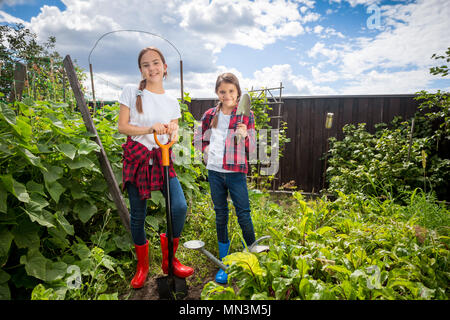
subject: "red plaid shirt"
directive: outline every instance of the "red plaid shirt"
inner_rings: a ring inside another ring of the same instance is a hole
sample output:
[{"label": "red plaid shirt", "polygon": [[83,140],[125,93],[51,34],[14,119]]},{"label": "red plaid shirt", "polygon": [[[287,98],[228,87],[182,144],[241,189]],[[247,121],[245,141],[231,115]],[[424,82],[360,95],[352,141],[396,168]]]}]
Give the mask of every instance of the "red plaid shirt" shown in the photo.
[{"label": "red plaid shirt", "polygon": [[[151,191],[162,190],[164,183],[164,172],[162,164],[162,153],[160,148],[156,148],[149,151],[147,147],[136,141],[132,140],[130,136],[127,136],[127,142],[121,146],[124,150],[123,157],[123,180],[122,191],[124,190],[127,182],[130,182],[136,185],[139,191],[140,196],[142,200],[151,198]],[[172,150],[169,148],[169,157],[170,161],[169,172],[169,177],[172,178],[176,176],[172,160]],[[153,162],[151,172],[149,170],[149,160],[153,158]]]},{"label": "red plaid shirt", "polygon": [[[247,124],[247,137],[238,143],[237,134],[237,126],[241,119],[241,115],[236,116],[237,106],[231,111],[231,114],[228,133],[225,141],[225,145],[222,169],[238,172],[248,173],[248,167],[247,154],[254,151],[256,147],[256,142],[255,124],[253,112],[250,110],[250,116],[243,116],[242,123]],[[218,111],[218,107],[214,107],[205,112],[201,119],[201,126],[195,129],[193,145],[198,148],[201,144],[201,152],[203,153],[205,149],[209,144],[212,131],[211,128],[211,122]]]}]

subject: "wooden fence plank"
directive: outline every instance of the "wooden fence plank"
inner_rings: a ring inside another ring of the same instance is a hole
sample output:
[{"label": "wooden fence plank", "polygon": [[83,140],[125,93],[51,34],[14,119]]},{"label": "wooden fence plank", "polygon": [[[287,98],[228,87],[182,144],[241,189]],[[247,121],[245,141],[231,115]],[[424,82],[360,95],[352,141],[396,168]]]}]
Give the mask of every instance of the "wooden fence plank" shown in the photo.
[{"label": "wooden fence plank", "polygon": [[77,102],[77,105],[82,114],[83,120],[88,131],[94,134],[93,140],[100,146],[100,152],[96,153],[98,158],[102,172],[106,180],[111,195],[115,203],[122,222],[126,229],[130,232],[130,222],[129,213],[118,184],[116,180],[109,161],[92,119],[83,94],[71,59],[68,54],[63,61],[64,67],[72,89]]},{"label": "wooden fence plank", "polygon": [[[287,97],[283,99],[284,103],[282,110],[283,118],[287,123],[288,128],[287,135],[292,141],[285,146],[284,156],[280,161],[280,172],[279,183],[286,183],[294,179],[298,188],[306,192],[317,191],[321,189],[324,167],[321,158],[326,149],[327,136],[335,136],[340,141],[343,137],[342,129],[345,124],[365,122],[367,130],[373,133],[375,124],[382,122],[388,123],[396,116],[402,116],[404,120],[411,118],[417,109],[419,103],[413,99],[414,95],[381,96],[350,96],[318,97]],[[216,99],[192,99],[189,107],[195,119],[200,120],[201,115],[210,107],[215,105]],[[324,128],[326,112],[333,112],[334,116],[332,129],[328,132]],[[269,115],[274,115],[272,110]]]}]

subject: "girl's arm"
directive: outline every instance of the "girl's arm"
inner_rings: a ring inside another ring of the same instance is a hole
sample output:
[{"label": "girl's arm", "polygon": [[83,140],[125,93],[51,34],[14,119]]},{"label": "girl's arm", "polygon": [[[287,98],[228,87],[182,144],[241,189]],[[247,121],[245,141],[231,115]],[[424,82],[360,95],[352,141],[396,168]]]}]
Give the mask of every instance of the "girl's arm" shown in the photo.
[{"label": "girl's arm", "polygon": [[156,124],[151,127],[142,127],[131,125],[129,124],[130,118],[130,109],[121,103],[120,107],[118,125],[118,129],[119,133],[131,136],[135,136],[149,134],[153,133],[155,131],[159,134],[165,134],[167,129],[165,126],[159,123]]}]

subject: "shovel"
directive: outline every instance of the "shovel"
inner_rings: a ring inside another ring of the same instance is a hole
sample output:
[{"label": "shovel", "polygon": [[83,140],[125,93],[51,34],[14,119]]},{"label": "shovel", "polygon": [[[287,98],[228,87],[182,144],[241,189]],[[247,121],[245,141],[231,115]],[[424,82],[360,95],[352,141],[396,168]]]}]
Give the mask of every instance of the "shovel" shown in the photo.
[{"label": "shovel", "polygon": [[[242,123],[244,114],[247,118],[250,114],[251,99],[249,94],[247,93],[243,93],[239,101],[238,107],[236,111],[236,116],[240,116],[239,123]],[[240,144],[240,142],[242,138],[243,137],[239,135],[237,139],[238,144]]]},{"label": "shovel", "polygon": [[164,185],[166,197],[165,198],[166,209],[167,231],[166,237],[168,238],[168,276],[160,277],[156,279],[158,291],[160,299],[176,300],[185,298],[187,295],[187,290],[186,279],[177,277],[173,273],[173,237],[172,220],[170,202],[169,166],[170,162],[169,157],[169,150],[175,141],[172,141],[165,145],[163,145],[158,141],[156,132],[154,132],[154,137],[155,141],[162,151],[162,162],[164,170]]}]

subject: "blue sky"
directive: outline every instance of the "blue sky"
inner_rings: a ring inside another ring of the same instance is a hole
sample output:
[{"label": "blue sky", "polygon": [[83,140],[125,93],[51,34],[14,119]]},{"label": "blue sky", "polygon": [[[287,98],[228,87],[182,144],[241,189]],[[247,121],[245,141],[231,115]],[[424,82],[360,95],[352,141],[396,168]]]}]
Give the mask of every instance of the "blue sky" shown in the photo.
[{"label": "blue sky", "polygon": [[[231,71],[237,75],[243,88],[274,87],[283,82],[285,96],[361,94],[396,94],[413,93],[419,90],[450,90],[450,80],[429,75],[429,68],[436,63],[430,58],[433,53],[443,53],[450,44],[450,2],[446,0],[399,0],[393,1],[371,0],[253,0],[214,0],[164,1],[74,0],[52,1],[30,0],[2,0],[0,4],[0,23],[21,22],[34,31],[43,42],[51,35],[56,36],[58,52],[63,55],[70,54],[84,69],[88,70],[87,58],[96,40],[106,32],[124,29],[137,29],[159,34],[175,44],[183,56],[185,88],[193,97],[214,97],[214,83],[219,73]],[[122,32],[104,38],[93,53],[92,59],[96,80],[96,91],[106,99],[117,98],[123,85],[140,81],[135,59],[140,49],[149,45],[160,47],[168,61],[170,75],[165,85],[166,89],[178,96],[179,88],[178,56],[166,42],[144,34]],[[374,21],[377,28],[369,28]]]}]

